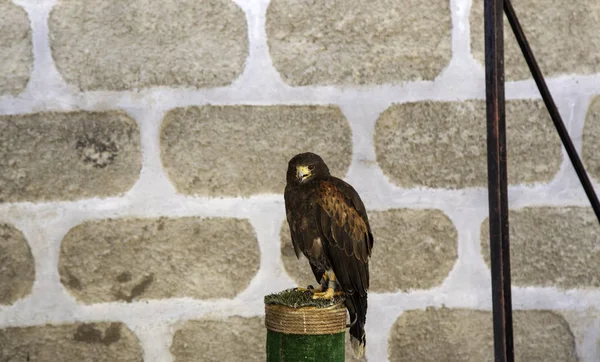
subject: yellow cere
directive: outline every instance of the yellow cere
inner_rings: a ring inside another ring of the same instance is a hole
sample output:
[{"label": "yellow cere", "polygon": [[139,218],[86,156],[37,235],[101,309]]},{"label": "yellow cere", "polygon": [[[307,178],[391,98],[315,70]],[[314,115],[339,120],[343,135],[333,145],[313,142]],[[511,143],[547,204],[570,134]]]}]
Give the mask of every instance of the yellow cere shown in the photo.
[{"label": "yellow cere", "polygon": [[310,173],[308,166],[297,166],[297,175],[298,179],[302,180],[303,177],[309,175]]}]

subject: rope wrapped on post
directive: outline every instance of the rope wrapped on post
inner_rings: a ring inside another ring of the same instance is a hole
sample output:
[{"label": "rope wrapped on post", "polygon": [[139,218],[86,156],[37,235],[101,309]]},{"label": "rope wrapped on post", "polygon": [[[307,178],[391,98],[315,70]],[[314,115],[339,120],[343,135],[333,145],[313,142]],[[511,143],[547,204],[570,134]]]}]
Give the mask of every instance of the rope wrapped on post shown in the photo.
[{"label": "rope wrapped on post", "polygon": [[276,294],[272,294],[265,297],[265,324],[267,328],[267,362],[294,362],[298,361],[311,362],[345,362],[345,334],[347,319],[346,310],[343,297],[336,297],[332,300],[312,300],[312,293],[289,289]]}]

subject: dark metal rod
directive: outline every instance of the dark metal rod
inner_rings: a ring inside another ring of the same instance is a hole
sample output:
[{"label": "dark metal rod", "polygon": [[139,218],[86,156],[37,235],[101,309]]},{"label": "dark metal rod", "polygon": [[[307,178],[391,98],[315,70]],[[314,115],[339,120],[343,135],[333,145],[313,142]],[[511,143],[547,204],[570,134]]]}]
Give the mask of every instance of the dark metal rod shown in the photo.
[{"label": "dark metal rod", "polygon": [[536,61],[510,0],[504,0],[504,10],[511,27],[539,90],[558,133],[582,185],[597,218],[600,224],[600,203],[588,176],[569,135],[547,86],[541,71]]},{"label": "dark metal rod", "polygon": [[490,240],[494,343],[495,362],[514,362],[511,291],[508,218],[507,165],[504,82],[503,0],[484,0],[485,51],[486,101],[488,178],[489,218]]}]

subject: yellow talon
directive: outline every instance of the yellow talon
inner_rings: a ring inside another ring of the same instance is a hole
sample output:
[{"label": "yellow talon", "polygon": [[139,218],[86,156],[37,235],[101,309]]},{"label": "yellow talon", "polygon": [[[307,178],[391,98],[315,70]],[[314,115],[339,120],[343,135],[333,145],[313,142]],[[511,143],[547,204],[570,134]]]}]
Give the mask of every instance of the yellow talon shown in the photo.
[{"label": "yellow talon", "polygon": [[317,292],[313,293],[313,299],[327,299],[332,300],[335,295],[334,289],[330,287],[324,292]]}]

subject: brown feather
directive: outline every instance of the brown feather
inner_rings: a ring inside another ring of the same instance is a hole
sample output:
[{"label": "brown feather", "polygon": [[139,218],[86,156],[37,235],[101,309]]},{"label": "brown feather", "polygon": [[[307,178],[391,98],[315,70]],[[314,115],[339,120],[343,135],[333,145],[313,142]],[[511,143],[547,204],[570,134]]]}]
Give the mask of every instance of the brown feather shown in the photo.
[{"label": "brown feather", "polygon": [[317,203],[322,210],[319,220],[330,247],[329,252],[333,260],[337,261],[334,265],[334,270],[342,286],[347,293],[357,292],[364,296],[369,287],[368,259],[372,245],[372,237],[362,202],[360,202],[358,210],[353,201],[358,198],[355,191],[347,184],[341,180],[332,178],[318,183]]},{"label": "brown feather", "polygon": [[[363,263],[368,262],[368,258],[372,244],[370,233],[366,218],[366,213],[362,216],[356,208],[347,201],[348,198],[344,195],[338,186],[329,181],[321,181],[319,185],[317,202],[331,219],[332,223],[333,244],[339,248],[346,251],[347,256],[353,255]],[[345,238],[343,234],[348,235]]]}]

